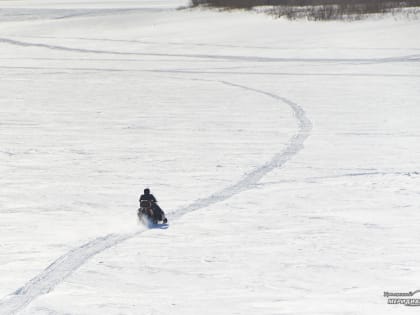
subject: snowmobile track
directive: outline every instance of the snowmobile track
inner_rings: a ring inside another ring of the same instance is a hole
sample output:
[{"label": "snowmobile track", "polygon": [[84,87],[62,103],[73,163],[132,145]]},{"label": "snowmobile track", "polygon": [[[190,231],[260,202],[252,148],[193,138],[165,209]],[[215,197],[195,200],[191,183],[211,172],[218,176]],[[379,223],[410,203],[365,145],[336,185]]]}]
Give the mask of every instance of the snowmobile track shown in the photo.
[{"label": "snowmobile track", "polygon": [[368,64],[370,64],[393,62],[420,62],[420,54],[407,55],[383,58],[344,58],[340,59],[328,58],[283,58],[267,57],[251,56],[229,55],[207,54],[181,54],[132,52],[105,50],[80,48],[34,42],[30,42],[1,37],[0,44],[6,44],[23,47],[34,47],[52,50],[80,53],[103,54],[108,55],[131,56],[167,57],[182,58],[204,59],[251,62],[285,62],[332,63]]},{"label": "snowmobile track", "polygon": [[[143,230],[137,232],[128,234],[111,234],[97,238],[78,247],[73,249],[60,257],[39,274],[30,280],[22,287],[0,300],[0,314],[17,314],[38,297],[51,292],[54,288],[68,277],[85,263],[93,256],[124,241],[134,237],[144,232]],[[239,193],[253,188],[261,179],[264,176],[276,168],[282,167],[286,163],[302,149],[305,141],[309,136],[312,128],[312,123],[307,117],[305,111],[297,104],[285,98],[272,93],[246,86],[226,81],[206,80],[201,80],[215,82],[236,88],[238,88],[257,93],[279,101],[288,105],[297,121],[298,129],[296,133],[291,137],[286,147],[280,152],[273,156],[273,158],[252,171],[237,182],[205,198],[197,200],[191,204],[178,210],[168,214],[173,220],[177,219],[190,212],[201,209],[216,203],[226,200]]]}]

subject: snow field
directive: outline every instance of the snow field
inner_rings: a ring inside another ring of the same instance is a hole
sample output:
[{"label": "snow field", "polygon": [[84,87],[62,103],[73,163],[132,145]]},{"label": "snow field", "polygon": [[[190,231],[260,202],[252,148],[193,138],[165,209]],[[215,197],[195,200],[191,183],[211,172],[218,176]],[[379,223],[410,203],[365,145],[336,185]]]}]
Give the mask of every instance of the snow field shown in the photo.
[{"label": "snow field", "polygon": [[[0,30],[1,97],[0,102],[0,184],[0,278],[0,309],[3,313],[42,314],[356,314],[414,314],[415,308],[387,305],[382,291],[416,291],[419,258],[418,254],[419,148],[418,105],[419,60],[418,21],[370,20],[351,23],[315,23],[272,20],[263,15],[192,10],[172,11],[179,3],[160,2],[60,2],[2,2]],[[171,219],[170,228],[146,230],[136,223],[137,198],[144,186],[150,186]]]}]

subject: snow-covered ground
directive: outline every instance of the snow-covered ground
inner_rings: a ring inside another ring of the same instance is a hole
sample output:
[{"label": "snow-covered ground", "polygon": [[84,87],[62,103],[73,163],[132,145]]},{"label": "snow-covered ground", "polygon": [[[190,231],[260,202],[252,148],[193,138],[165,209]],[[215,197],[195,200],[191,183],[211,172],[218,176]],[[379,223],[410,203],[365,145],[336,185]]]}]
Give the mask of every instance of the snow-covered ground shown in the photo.
[{"label": "snow-covered ground", "polygon": [[[0,314],[416,314],[419,308],[387,305],[383,291],[406,292],[420,289],[420,123],[420,21],[388,18],[347,23],[274,20],[263,14],[198,10],[175,10],[185,2],[164,0],[135,1],[25,0],[0,1]],[[150,187],[169,216],[169,228],[146,229],[136,221],[137,200],[144,187]]]}]

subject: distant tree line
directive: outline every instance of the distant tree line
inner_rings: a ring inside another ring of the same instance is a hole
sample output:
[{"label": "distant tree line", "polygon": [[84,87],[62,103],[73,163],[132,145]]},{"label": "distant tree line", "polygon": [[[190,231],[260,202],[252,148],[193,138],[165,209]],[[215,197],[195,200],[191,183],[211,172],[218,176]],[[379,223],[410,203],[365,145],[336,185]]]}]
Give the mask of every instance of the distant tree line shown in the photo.
[{"label": "distant tree line", "polygon": [[191,0],[193,6],[203,5],[212,7],[234,9],[250,9],[257,6],[272,6],[271,13],[277,16],[284,16],[291,19],[302,17],[306,17],[310,19],[317,20],[342,19],[343,17],[358,18],[365,14],[382,13],[388,12],[398,8],[411,7],[420,7],[420,0],[408,0],[404,1],[388,0]]}]

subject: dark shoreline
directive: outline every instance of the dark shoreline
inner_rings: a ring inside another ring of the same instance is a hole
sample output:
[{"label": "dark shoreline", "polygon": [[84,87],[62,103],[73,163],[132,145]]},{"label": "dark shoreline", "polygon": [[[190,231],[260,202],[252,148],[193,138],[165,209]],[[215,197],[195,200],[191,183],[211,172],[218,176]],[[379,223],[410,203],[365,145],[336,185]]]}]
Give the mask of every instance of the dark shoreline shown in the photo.
[{"label": "dark shoreline", "polygon": [[391,0],[192,0],[192,7],[202,6],[223,9],[242,9],[249,10],[255,7],[262,6],[272,7],[266,11],[276,17],[285,17],[289,19],[296,19],[303,18],[311,20],[357,20],[362,19],[370,14],[382,14],[398,12],[405,8],[420,8],[420,0],[395,1]]}]

